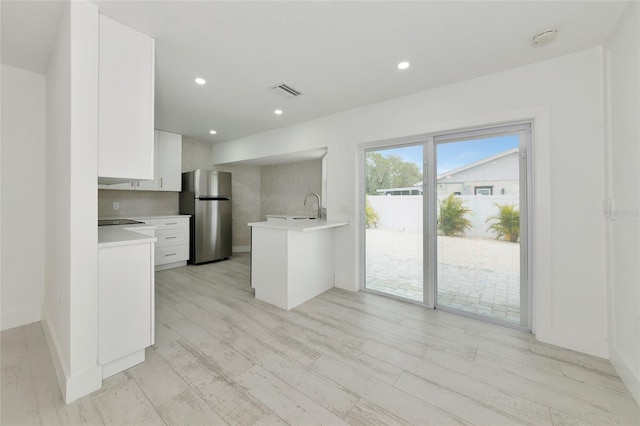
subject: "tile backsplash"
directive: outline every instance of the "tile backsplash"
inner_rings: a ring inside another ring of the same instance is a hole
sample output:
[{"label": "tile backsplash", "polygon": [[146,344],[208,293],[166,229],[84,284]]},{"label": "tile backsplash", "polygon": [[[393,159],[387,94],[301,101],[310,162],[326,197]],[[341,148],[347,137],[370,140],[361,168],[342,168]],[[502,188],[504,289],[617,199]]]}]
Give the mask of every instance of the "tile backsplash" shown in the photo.
[{"label": "tile backsplash", "polygon": [[260,195],[260,202],[261,220],[266,220],[266,214],[298,214],[302,213],[312,215],[317,212],[317,202],[313,197],[309,200],[313,205],[304,205],[305,196],[310,192],[321,193],[322,179],[322,160],[317,160],[307,161],[262,167],[260,179],[261,186]]},{"label": "tile backsplash", "polygon": [[[140,217],[158,215],[169,215],[178,214],[179,210],[179,192],[173,192],[149,191],[125,190],[110,190],[100,189],[98,192],[98,215],[105,218],[116,217],[124,218],[131,217]],[[119,203],[119,210],[113,210],[113,204],[115,202]]]}]

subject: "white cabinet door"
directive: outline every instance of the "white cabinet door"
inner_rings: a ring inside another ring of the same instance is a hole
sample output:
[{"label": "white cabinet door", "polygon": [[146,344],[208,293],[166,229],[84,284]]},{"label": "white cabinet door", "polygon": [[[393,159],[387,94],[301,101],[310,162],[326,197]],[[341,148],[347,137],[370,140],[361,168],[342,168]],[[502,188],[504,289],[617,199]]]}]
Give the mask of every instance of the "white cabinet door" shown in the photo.
[{"label": "white cabinet door", "polygon": [[104,185],[102,189],[106,189],[127,190],[134,190],[136,182],[128,182],[119,184]]},{"label": "white cabinet door", "polygon": [[98,175],[102,183],[112,183],[108,180],[127,179],[134,180],[154,178],[154,145],[153,136],[154,112],[154,40],[146,35],[106,17],[100,15],[99,66],[99,99],[98,150],[99,158]]},{"label": "white cabinet door", "polygon": [[155,178],[154,180],[150,180],[138,181],[135,189],[138,190],[156,190],[156,183]]},{"label": "white cabinet door", "polygon": [[98,189],[123,190],[155,190],[155,181],[151,180],[151,181],[144,180],[146,181],[136,181],[117,184],[103,185]]},{"label": "white cabinet door", "polygon": [[148,180],[138,181],[135,186],[135,190],[144,190],[151,191],[159,189],[159,179],[158,156],[158,147],[156,133],[158,132],[154,129],[154,180]]},{"label": "white cabinet door", "polygon": [[154,179],[107,185],[100,189],[106,189],[160,191],[181,191],[182,135],[156,130],[154,132]]},{"label": "white cabinet door", "polygon": [[123,357],[150,346],[153,342],[153,317],[154,278],[153,266],[154,258],[154,243],[145,243],[99,249],[99,345],[98,360],[102,365]]},{"label": "white cabinet door", "polygon": [[158,189],[162,191],[181,191],[181,181],[182,135],[161,131],[156,131],[157,165],[159,176]]}]

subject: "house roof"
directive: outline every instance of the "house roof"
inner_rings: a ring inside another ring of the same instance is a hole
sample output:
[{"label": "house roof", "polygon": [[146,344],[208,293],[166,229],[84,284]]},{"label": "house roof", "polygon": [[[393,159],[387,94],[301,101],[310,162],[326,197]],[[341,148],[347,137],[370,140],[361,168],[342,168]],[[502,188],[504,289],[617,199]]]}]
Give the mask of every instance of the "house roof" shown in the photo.
[{"label": "house roof", "polygon": [[510,155],[518,152],[520,150],[517,148],[513,148],[497,154],[477,161],[472,163],[467,164],[452,170],[450,170],[437,176],[437,180],[439,180],[479,166],[496,160]]},{"label": "house roof", "polygon": [[402,191],[417,191],[421,192],[423,191],[422,184],[421,182],[411,187],[393,188],[381,189],[377,189],[376,192],[381,193],[395,192]]}]

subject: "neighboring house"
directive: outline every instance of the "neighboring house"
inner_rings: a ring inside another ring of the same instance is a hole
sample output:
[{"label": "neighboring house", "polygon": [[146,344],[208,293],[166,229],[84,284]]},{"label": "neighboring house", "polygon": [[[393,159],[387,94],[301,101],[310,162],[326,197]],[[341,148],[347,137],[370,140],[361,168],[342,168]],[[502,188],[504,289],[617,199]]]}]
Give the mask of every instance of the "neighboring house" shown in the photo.
[{"label": "neighboring house", "polygon": [[[440,174],[437,178],[438,187],[437,191],[438,199],[443,199],[454,193],[458,195],[519,195],[519,167],[518,148],[514,148]],[[381,195],[423,195],[422,181],[411,187],[380,189],[375,191]]]},{"label": "neighboring house", "polygon": [[438,199],[446,198],[453,193],[457,195],[519,195],[519,166],[518,149],[514,148],[472,163],[468,164],[441,174],[437,177],[438,187]]},{"label": "neighboring house", "polygon": [[381,195],[423,195],[422,181],[414,185],[414,187],[397,188],[381,189],[375,191]]}]

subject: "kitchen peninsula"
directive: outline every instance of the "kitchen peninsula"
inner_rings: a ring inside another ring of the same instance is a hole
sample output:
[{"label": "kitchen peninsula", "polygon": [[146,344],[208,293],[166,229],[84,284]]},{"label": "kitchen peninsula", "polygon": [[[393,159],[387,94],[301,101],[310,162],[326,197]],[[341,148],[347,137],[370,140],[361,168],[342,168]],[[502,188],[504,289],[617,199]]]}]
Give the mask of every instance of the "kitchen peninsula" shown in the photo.
[{"label": "kitchen peninsula", "polygon": [[334,228],[349,225],[345,222],[329,221],[322,219],[308,219],[297,216],[274,215],[265,222],[248,223],[252,230],[251,284],[255,291],[255,297],[259,300],[269,303],[286,310],[290,310],[334,286]]}]

